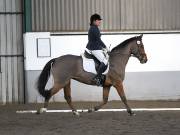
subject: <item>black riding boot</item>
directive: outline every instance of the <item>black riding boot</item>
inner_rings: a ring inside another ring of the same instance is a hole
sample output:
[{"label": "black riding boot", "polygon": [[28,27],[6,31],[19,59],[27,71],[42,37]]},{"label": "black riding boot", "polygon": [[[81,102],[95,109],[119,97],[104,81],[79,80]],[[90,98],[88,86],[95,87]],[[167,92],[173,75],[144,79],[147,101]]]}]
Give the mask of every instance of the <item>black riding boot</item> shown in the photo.
[{"label": "black riding boot", "polygon": [[96,82],[97,86],[103,86],[104,83],[106,78],[104,77],[106,76],[101,74],[103,73],[105,68],[106,68],[106,65],[102,62],[99,67],[97,73],[97,74],[93,80]]}]

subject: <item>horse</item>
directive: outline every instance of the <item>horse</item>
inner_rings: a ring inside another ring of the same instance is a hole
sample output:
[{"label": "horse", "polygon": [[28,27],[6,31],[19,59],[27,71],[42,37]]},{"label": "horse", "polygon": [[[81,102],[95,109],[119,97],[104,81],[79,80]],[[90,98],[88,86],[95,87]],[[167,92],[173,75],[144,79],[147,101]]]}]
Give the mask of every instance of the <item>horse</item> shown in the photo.
[{"label": "horse", "polygon": [[[96,75],[96,74],[84,71],[83,68],[83,61],[81,56],[69,55],[70,54],[66,55],[63,55],[63,56],[51,59],[44,67],[37,81],[37,87],[38,91],[45,99],[44,104],[44,108],[39,109],[37,112],[40,113],[45,112],[47,109],[50,98],[60,90],[63,88],[64,90],[64,97],[70,108],[75,115],[79,115],[79,113],[75,108],[72,103],[71,96],[71,79],[73,79],[85,84],[90,85],[96,85],[96,84],[93,80],[93,79]],[[105,74],[106,78],[103,86],[103,101],[98,105],[94,107],[89,109],[88,112],[92,112],[97,111],[105,105],[108,101],[109,92],[111,87],[113,86],[116,90],[125,106],[127,111],[131,116],[135,114],[134,113],[127,103],[127,101],[123,86],[123,81],[125,77],[125,69],[128,61],[131,56],[133,56],[137,58],[140,62],[142,64],[146,63],[148,59],[147,58],[142,40],[143,35],[138,36],[132,37],[126,40],[115,47],[109,52],[109,70],[107,74]],[[48,90],[45,90],[45,87],[48,80],[50,76],[51,73],[52,75],[54,80],[54,84],[52,88]]]}]

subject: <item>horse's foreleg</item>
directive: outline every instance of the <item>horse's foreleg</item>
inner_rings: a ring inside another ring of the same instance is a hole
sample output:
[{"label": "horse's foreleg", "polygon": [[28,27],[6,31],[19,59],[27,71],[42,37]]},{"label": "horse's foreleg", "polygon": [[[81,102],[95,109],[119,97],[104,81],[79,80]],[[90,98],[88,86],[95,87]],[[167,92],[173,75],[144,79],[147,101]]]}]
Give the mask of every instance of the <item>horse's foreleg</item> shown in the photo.
[{"label": "horse's foreleg", "polygon": [[131,116],[134,115],[134,114],[128,104],[127,101],[124,90],[122,82],[117,83],[114,87],[116,88],[116,89],[118,93],[121,98],[121,99],[125,106],[127,110],[127,111]]},{"label": "horse's foreleg", "polygon": [[69,82],[64,88],[64,97],[67,102],[73,113],[73,114],[78,115],[79,115],[79,114],[75,108],[74,107],[72,103],[71,93],[70,80]]},{"label": "horse's foreleg", "polygon": [[99,104],[101,105],[96,106],[93,108],[88,110],[88,112],[98,111],[100,109],[106,104],[107,104],[109,95],[110,87],[111,86],[105,86],[107,87],[103,87],[103,99],[102,103]]}]

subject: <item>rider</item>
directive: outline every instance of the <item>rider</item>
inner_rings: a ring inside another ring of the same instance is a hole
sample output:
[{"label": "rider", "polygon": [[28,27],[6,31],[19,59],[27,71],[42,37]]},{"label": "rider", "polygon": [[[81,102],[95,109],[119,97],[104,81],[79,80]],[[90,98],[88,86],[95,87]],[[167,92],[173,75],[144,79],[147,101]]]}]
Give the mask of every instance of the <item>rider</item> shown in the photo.
[{"label": "rider", "polygon": [[[88,43],[86,47],[86,50],[89,52],[94,56],[100,61],[100,65],[97,71],[97,74],[93,80],[95,81],[98,86],[103,85],[105,78],[105,76],[102,76],[102,74],[105,68],[107,67],[108,63],[107,48],[104,43],[103,43],[101,39],[101,35],[100,31],[98,27],[99,27],[101,23],[101,19],[102,20],[100,15],[98,14],[93,14],[90,18],[90,27],[88,33]],[[106,50],[106,54],[105,52]]]}]

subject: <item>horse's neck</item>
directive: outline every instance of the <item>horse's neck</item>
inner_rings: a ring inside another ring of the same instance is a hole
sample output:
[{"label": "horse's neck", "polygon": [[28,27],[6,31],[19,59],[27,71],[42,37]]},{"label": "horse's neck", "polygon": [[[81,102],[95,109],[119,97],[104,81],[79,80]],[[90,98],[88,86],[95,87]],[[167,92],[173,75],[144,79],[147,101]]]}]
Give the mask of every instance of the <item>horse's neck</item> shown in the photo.
[{"label": "horse's neck", "polygon": [[[126,65],[129,59],[130,53],[131,44],[129,44],[125,47],[120,49],[118,49],[114,52],[112,52],[113,56],[117,58],[114,59],[117,60],[117,61],[122,63]],[[120,59],[117,59],[118,58]]]},{"label": "horse's neck", "polygon": [[113,67],[113,69],[116,73],[116,74],[120,75],[121,79],[124,80],[125,70],[127,64],[130,56],[130,47],[127,46],[127,47],[116,51],[119,53],[114,53],[110,58],[110,65],[113,65],[112,69]]},{"label": "horse's neck", "polygon": [[117,67],[121,69],[125,69],[125,68],[128,62],[130,55],[128,54],[119,54],[112,56],[111,60],[110,58],[111,62],[110,60],[111,64],[119,66]]}]

